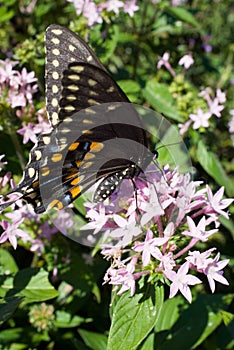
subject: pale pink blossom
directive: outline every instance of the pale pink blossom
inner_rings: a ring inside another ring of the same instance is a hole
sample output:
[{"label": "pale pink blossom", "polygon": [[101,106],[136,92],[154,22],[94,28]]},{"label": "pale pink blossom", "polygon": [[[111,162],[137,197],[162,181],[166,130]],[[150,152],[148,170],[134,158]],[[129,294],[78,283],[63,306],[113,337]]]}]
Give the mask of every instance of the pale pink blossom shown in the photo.
[{"label": "pale pink blossom", "polygon": [[184,55],[179,61],[178,64],[182,66],[184,66],[184,67],[186,70],[189,69],[190,66],[194,64],[194,60],[191,54],[186,54],[188,55]]},{"label": "pale pink blossom", "polygon": [[191,114],[189,115],[190,119],[194,122],[193,125],[193,129],[200,129],[198,128],[203,127],[207,128],[209,125],[208,119],[209,120],[211,116],[211,113],[209,112],[205,112],[200,108],[197,109],[197,114]]},{"label": "pale pink blossom", "polygon": [[188,274],[189,267],[189,263],[185,262],[178,270],[177,272],[170,270],[165,271],[164,274],[172,283],[170,287],[170,293],[169,298],[173,297],[180,291],[185,298],[191,303],[192,301],[192,296],[191,291],[189,287],[191,285],[195,285],[203,282],[198,278],[190,274]]}]

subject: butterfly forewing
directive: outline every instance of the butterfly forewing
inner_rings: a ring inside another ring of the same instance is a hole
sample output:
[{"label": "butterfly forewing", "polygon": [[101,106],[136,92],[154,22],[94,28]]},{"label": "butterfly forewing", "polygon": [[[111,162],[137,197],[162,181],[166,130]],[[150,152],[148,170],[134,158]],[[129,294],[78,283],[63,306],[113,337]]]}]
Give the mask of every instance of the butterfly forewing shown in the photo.
[{"label": "butterfly forewing", "polygon": [[[93,82],[98,84],[101,74],[107,79],[101,79],[104,83],[102,92],[105,102],[117,101],[114,99],[108,101],[109,92],[110,93],[117,89],[119,95],[120,90],[109,75],[104,67],[93,52],[83,40],[75,34],[67,29],[58,25],[52,25],[47,28],[45,44],[46,44],[46,89],[47,111],[50,122],[54,126],[65,117],[64,109],[61,117],[60,112],[60,100],[70,96],[77,97],[76,109],[72,111],[74,113],[81,109],[97,103],[97,98],[90,93],[93,91]],[[118,97],[118,101],[128,101],[127,97],[121,92],[122,100]],[[84,98],[84,90],[89,92]],[[113,85],[112,90],[107,91]]]},{"label": "butterfly forewing", "polygon": [[[33,205],[35,212],[40,213],[44,211],[49,207],[55,207],[61,209],[70,203],[99,179],[103,179],[95,197],[98,201],[103,200],[113,191],[112,182],[120,183],[121,178],[137,176],[143,163],[143,153],[136,147],[128,147],[121,143],[115,147],[115,157],[105,145],[105,141],[123,139],[134,141],[140,145],[147,146],[146,136],[137,113],[128,103],[129,109],[125,107],[123,114],[118,109],[110,108],[112,113],[110,118],[108,114],[109,106],[104,113],[96,113],[94,106],[119,102],[129,102],[127,97],[111,77],[90,48],[81,38],[67,29],[58,25],[50,25],[47,30],[45,39],[46,51],[46,103],[49,120],[53,128],[51,134],[40,136],[37,143],[30,153],[30,160],[25,169],[23,178],[20,183],[12,192],[20,192],[25,200]],[[137,164],[132,168],[132,164]]]}]

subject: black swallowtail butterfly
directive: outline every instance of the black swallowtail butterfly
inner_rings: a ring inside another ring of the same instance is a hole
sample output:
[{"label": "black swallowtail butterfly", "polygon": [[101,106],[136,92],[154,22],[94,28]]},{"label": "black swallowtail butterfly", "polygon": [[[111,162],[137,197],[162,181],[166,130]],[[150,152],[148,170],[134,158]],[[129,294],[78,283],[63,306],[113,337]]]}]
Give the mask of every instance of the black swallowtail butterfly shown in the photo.
[{"label": "black swallowtail butterfly", "polygon": [[[48,117],[54,131],[49,135],[40,135],[37,143],[30,153],[30,159],[25,169],[23,178],[19,184],[11,193],[17,192],[21,193],[23,199],[32,204],[36,213],[42,213],[49,207],[55,207],[60,209],[69,204],[98,180],[102,180],[98,187],[94,196],[94,201],[99,202],[110,196],[123,179],[138,176],[142,169],[149,164],[151,158],[142,154],[137,146],[130,149],[130,158],[126,159],[125,154],[126,149],[123,143],[119,143],[119,151],[114,159],[110,159],[95,173],[92,168],[96,160],[105,158],[108,151],[104,152],[104,141],[122,139],[130,140],[143,147],[147,147],[146,135],[136,111],[132,108],[127,97],[111,77],[93,52],[81,38],[64,27],[57,25],[52,25],[47,28],[45,41],[46,49],[46,101]],[[107,123],[108,117],[103,117],[102,108],[98,114],[91,106],[109,103],[106,108],[107,114],[112,109],[110,103],[119,102],[120,106],[115,115],[111,117],[111,121]],[[129,124],[121,123],[121,103],[129,104],[129,112],[127,116],[123,115],[123,121],[130,120]],[[62,186],[58,186],[58,173],[62,179]],[[1,205],[1,210],[12,203],[8,202]],[[81,135],[76,137],[77,126],[81,131]],[[77,116],[80,110],[84,110],[83,116]],[[99,125],[95,121],[99,121],[99,118],[105,120]],[[94,124],[91,129],[87,129],[88,124]],[[59,152],[54,144],[60,144]]]}]

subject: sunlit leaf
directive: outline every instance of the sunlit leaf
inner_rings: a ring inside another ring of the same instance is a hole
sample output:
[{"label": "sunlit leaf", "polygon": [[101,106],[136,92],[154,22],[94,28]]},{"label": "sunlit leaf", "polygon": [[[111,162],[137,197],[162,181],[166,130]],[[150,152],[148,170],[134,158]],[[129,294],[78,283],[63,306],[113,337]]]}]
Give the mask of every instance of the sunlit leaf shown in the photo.
[{"label": "sunlit leaf", "polygon": [[132,350],[141,343],[153,328],[160,314],[163,302],[163,288],[158,287],[154,290],[153,286],[148,293],[137,293],[131,298],[129,292],[124,293],[117,302],[113,311],[112,323],[109,336],[107,349],[110,350],[122,349],[127,350]]}]

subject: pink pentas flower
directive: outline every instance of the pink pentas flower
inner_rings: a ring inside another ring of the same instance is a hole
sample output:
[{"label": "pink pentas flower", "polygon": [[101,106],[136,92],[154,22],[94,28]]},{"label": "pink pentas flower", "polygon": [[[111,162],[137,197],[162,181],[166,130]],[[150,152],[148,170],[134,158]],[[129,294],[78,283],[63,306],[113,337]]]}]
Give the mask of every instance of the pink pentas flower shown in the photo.
[{"label": "pink pentas flower", "polygon": [[221,117],[221,113],[220,113],[224,108],[224,106],[219,104],[219,100],[220,99],[216,98],[214,100],[209,103],[209,111],[211,114],[211,115],[215,114],[214,115],[219,118]]},{"label": "pink pentas flower", "polygon": [[31,243],[30,250],[32,252],[36,252],[38,256],[42,256],[41,255],[45,248],[45,243],[40,239],[34,239],[29,243]]},{"label": "pink pentas flower", "polygon": [[12,68],[18,64],[18,61],[11,61],[8,59],[4,60],[6,61],[0,60],[0,83],[8,83],[12,80],[10,79],[14,79],[15,75],[16,75],[20,74],[15,70]]},{"label": "pink pentas flower", "polygon": [[144,209],[145,213],[142,216],[141,221],[141,225],[144,225],[152,219],[165,213],[161,205],[158,200],[158,196],[156,191],[154,187],[152,186],[151,185],[151,190],[149,196],[149,200]]},{"label": "pink pentas flower", "polygon": [[177,294],[179,290],[185,298],[191,303],[192,301],[192,296],[191,291],[189,286],[199,284],[203,282],[198,278],[190,274],[188,274],[189,268],[189,263],[185,262],[178,270],[177,272],[170,270],[165,271],[164,274],[172,283],[170,287],[170,293],[169,298],[171,298]]},{"label": "pink pentas flower", "polygon": [[187,132],[192,122],[192,120],[189,120],[183,124],[181,123],[178,124],[180,135],[182,135],[186,132]]},{"label": "pink pentas flower", "polygon": [[35,72],[33,71],[28,73],[26,69],[27,68],[23,68],[21,72],[20,79],[21,77],[21,84],[24,88],[25,87],[29,84],[34,83],[32,82],[37,82],[37,78],[35,76]]},{"label": "pink pentas flower", "polygon": [[222,215],[228,219],[229,217],[228,213],[223,210],[224,209],[226,209],[234,200],[233,198],[225,199],[223,199],[224,191],[224,187],[221,187],[213,196],[213,194],[209,186],[207,184],[206,186],[208,198],[207,201],[207,205],[205,211],[206,213],[211,214],[216,213]]},{"label": "pink pentas flower", "polygon": [[189,69],[190,66],[194,64],[194,60],[191,54],[186,54],[188,55],[184,55],[179,61],[178,64],[182,66],[184,66],[184,67],[186,70]]},{"label": "pink pentas flower", "polygon": [[10,90],[8,96],[8,101],[10,104],[12,108],[21,107],[25,107],[27,102],[26,98],[25,97],[24,93],[16,91],[17,90]]},{"label": "pink pentas flower", "polygon": [[105,2],[105,7],[108,12],[109,12],[113,11],[115,14],[119,14],[119,9],[123,7],[124,5],[123,1],[115,0],[110,0]]},{"label": "pink pentas flower", "polygon": [[199,251],[194,251],[190,252],[189,250],[189,254],[187,258],[186,259],[190,264],[200,272],[203,272],[207,267],[207,266],[214,260],[210,258],[211,255],[216,248],[212,248],[202,253]]},{"label": "pink pentas flower", "polygon": [[125,1],[124,4],[123,9],[124,13],[130,14],[128,15],[131,17],[133,17],[135,12],[139,10],[139,6],[137,5],[136,4],[136,0],[131,0],[129,1]]},{"label": "pink pentas flower", "polygon": [[91,209],[89,210],[87,214],[88,217],[93,219],[92,220],[92,221],[82,227],[81,230],[85,230],[94,229],[94,234],[98,233],[104,226],[108,220],[109,219],[109,215],[106,215],[104,206],[99,206],[101,207],[97,208],[99,210]]},{"label": "pink pentas flower", "polygon": [[36,124],[34,128],[34,132],[35,134],[50,133],[52,129],[50,124],[49,122],[44,120],[43,115],[43,114],[45,110],[44,108],[37,112],[38,124]]},{"label": "pink pentas flower", "polygon": [[3,189],[9,182],[11,178],[11,172],[7,172],[3,177],[0,177],[0,189]]},{"label": "pink pentas flower", "polygon": [[26,241],[29,240],[30,240],[30,236],[24,231],[23,230],[18,228],[18,226],[22,223],[23,219],[19,222],[15,223],[11,223],[5,220],[1,220],[0,224],[4,230],[4,231],[0,237],[0,244],[6,242],[8,239],[14,249],[18,248],[17,247],[17,237],[18,237]]},{"label": "pink pentas flower", "polygon": [[88,2],[86,1],[84,6],[83,9],[83,16],[88,19],[88,25],[91,26],[95,24],[96,23],[102,23],[102,18],[100,14],[100,10],[98,6],[92,1]]},{"label": "pink pentas flower", "polygon": [[4,100],[11,105],[12,108],[20,107],[23,108],[29,103],[30,105],[32,102],[32,95],[36,92],[38,87],[37,84],[31,85],[37,81],[35,77],[35,72],[27,72],[26,68],[23,68],[21,72],[15,70],[13,67],[19,63],[17,62],[13,62],[8,59],[4,61],[0,61],[0,88],[3,101]]},{"label": "pink pentas flower", "polygon": [[66,0],[69,2],[73,3],[76,10],[77,15],[80,15],[82,12],[84,7],[87,2],[89,3],[89,0],[88,1],[86,0]]},{"label": "pink pentas flower", "polygon": [[172,67],[171,66],[170,61],[169,63],[170,55],[168,52],[165,52],[161,58],[159,60],[157,65],[157,69],[159,69],[163,66],[165,67],[172,76],[173,77],[177,76],[176,75],[176,74]]},{"label": "pink pentas flower", "polygon": [[187,216],[187,221],[189,228],[189,230],[185,230],[183,233],[183,235],[190,236],[196,239],[204,242],[208,240],[208,237],[212,235],[219,230],[215,229],[206,231],[206,227],[207,225],[205,216],[202,217],[197,226],[196,225],[193,220],[190,216]]},{"label": "pink pentas flower", "polygon": [[164,66],[168,64],[170,58],[170,54],[167,52],[165,52],[161,58],[160,58],[158,62],[157,67],[159,69],[163,66]]},{"label": "pink pentas flower", "polygon": [[121,246],[125,246],[127,245],[136,237],[141,233],[141,228],[137,225],[135,217],[135,215],[131,215],[128,219],[126,219],[119,215],[113,214],[113,219],[118,226],[119,227],[111,231],[110,236],[115,239],[118,239]]},{"label": "pink pentas flower", "polygon": [[160,251],[157,257],[157,258],[160,262],[159,267],[154,271],[163,271],[172,270],[176,267],[176,263],[174,259],[173,254],[172,252],[168,252],[164,254]]},{"label": "pink pentas flower", "polygon": [[215,281],[225,285],[229,285],[228,281],[226,279],[223,275],[223,268],[228,264],[229,260],[227,259],[226,259],[222,261],[218,261],[220,257],[220,256],[219,252],[216,256],[208,265],[204,270],[204,274],[208,276],[207,277],[212,293],[214,293],[215,289]]},{"label": "pink pentas flower", "polygon": [[209,120],[211,116],[211,112],[205,112],[200,108],[198,108],[196,114],[191,114],[189,115],[190,119],[194,122],[193,125],[193,129],[200,129],[198,128],[203,127],[205,128],[209,127],[209,123],[208,120]]},{"label": "pink pentas flower", "polygon": [[226,101],[226,93],[222,91],[220,90],[222,89],[217,89],[216,92],[216,96],[218,100],[219,103],[225,103]]},{"label": "pink pentas flower", "polygon": [[[199,280],[189,274],[189,269],[202,274],[212,261],[213,247],[207,252],[190,254],[191,250],[200,241],[205,242],[218,230],[211,227],[219,223],[217,211],[225,211],[226,206],[231,205],[231,201],[226,202],[221,198],[224,192],[220,191],[214,201],[206,187],[201,188],[202,181],[192,181],[189,174],[180,174],[176,168],[172,172],[168,166],[159,170],[156,165],[150,165],[144,173],[149,182],[136,180],[134,189],[131,181],[126,179],[120,188],[101,204],[86,204],[87,216],[91,221],[84,227],[96,232],[101,230],[105,231],[101,243],[101,254],[112,263],[104,279],[105,283],[114,284],[114,290],[120,294],[127,290],[133,295],[139,279],[145,275],[149,275],[150,280],[158,280],[158,274],[162,281],[162,274],[166,278],[167,270],[173,273],[167,275],[168,279],[172,281],[171,288],[171,297],[179,291],[191,302],[191,296],[190,285],[196,284]],[[189,265],[184,265],[185,261]]]},{"label": "pink pentas flower", "polygon": [[16,131],[21,135],[23,135],[23,143],[26,144],[29,140],[36,144],[37,140],[37,137],[35,133],[35,124],[31,123],[28,123],[27,126],[24,122],[23,124],[23,128],[22,128]]},{"label": "pink pentas flower", "polygon": [[165,237],[161,238],[159,237],[153,238],[153,232],[150,230],[148,230],[146,236],[145,241],[142,243],[136,242],[133,248],[134,251],[138,252],[142,252],[142,258],[143,266],[147,266],[150,262],[151,255],[157,259],[160,254],[160,249],[159,251],[158,246],[162,246],[164,244],[168,241],[169,237]]}]

